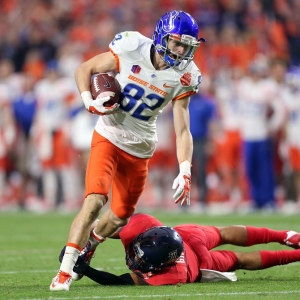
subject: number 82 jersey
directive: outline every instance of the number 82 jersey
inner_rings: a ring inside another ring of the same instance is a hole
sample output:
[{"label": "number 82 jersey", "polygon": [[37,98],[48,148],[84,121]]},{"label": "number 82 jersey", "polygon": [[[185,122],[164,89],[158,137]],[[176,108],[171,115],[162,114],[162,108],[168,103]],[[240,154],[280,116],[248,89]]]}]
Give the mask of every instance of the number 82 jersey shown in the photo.
[{"label": "number 82 jersey", "polygon": [[109,115],[100,116],[95,129],[102,135],[118,147],[128,153],[135,156],[143,158],[147,158],[152,156],[157,143],[156,126],[156,120],[158,115],[170,101],[176,101],[196,93],[201,80],[201,74],[199,70],[193,62],[184,69],[180,71],[173,68],[169,68],[162,70],[156,70],[153,65],[151,59],[151,54],[152,40],[143,36],[137,32],[123,32],[116,35],[114,39],[109,46],[111,51],[114,55],[117,63],[116,78],[119,82],[122,88],[122,95],[120,101],[120,112]]}]

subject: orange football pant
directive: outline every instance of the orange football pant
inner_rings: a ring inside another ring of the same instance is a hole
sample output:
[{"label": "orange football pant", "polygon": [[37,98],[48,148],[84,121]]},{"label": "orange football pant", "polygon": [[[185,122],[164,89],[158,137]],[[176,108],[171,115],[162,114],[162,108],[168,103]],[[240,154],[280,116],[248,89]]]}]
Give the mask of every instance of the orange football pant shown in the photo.
[{"label": "orange football pant", "polygon": [[293,171],[300,171],[300,149],[296,147],[292,147],[292,145],[289,149],[289,160],[291,167]]},{"label": "orange football pant", "polygon": [[108,140],[95,131],[94,132],[91,147],[90,155],[87,167],[86,176],[86,186],[85,195],[94,194],[98,194],[105,195],[107,199],[111,188],[111,209],[118,218],[129,218],[135,210],[139,198],[144,189],[148,172],[148,164],[149,158],[139,158],[125,152],[117,147]]}]

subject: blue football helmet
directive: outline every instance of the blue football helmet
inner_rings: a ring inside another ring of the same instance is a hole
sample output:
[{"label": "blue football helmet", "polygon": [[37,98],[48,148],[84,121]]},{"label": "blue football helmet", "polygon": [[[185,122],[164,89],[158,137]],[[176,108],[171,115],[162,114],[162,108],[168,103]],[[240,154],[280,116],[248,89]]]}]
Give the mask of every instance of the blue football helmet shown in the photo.
[{"label": "blue football helmet", "polygon": [[128,267],[134,272],[152,272],[159,271],[166,267],[169,267],[175,264],[175,262],[180,256],[183,250],[183,242],[181,237],[177,231],[172,228],[165,226],[158,226],[148,229],[139,235],[134,239],[126,253],[126,262]]},{"label": "blue football helmet", "polygon": [[[185,69],[194,58],[194,54],[201,42],[205,42],[205,39],[202,38],[198,39],[198,25],[194,18],[187,13],[186,12],[174,10],[166,13],[159,20],[157,24],[152,38],[155,49],[160,56],[163,60],[169,67],[173,67],[179,69]],[[180,55],[171,51],[168,47],[168,43],[170,39],[184,44],[185,48],[183,55]]]}]

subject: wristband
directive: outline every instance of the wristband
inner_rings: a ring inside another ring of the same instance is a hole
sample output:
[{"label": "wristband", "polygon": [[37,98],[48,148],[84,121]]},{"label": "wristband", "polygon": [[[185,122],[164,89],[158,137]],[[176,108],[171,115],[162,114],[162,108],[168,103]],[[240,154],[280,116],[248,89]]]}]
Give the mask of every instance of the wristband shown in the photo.
[{"label": "wristband", "polygon": [[87,109],[89,109],[89,107],[93,100],[92,96],[90,91],[85,91],[81,93],[81,97],[86,108]]},{"label": "wristband", "polygon": [[180,164],[180,173],[191,174],[191,165],[189,161],[186,160],[184,161]]}]

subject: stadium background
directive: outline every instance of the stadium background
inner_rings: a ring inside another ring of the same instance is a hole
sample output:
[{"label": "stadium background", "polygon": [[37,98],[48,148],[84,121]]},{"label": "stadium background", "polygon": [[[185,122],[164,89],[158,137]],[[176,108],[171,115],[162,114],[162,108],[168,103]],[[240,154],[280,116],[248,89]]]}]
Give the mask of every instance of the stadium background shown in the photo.
[{"label": "stadium background", "polygon": [[[216,1],[204,0],[148,0],[144,1],[114,0],[110,1],[94,0],[1,0],[0,5],[0,100],[1,112],[0,131],[0,210],[5,211],[25,209],[36,212],[47,212],[55,210],[62,212],[74,212],[79,208],[83,200],[85,166],[88,154],[90,137],[96,118],[81,109],[81,101],[74,82],[74,71],[80,63],[108,49],[108,45],[116,33],[126,30],[136,30],[151,38],[157,19],[168,10],[177,9],[190,13],[199,24],[200,34],[208,41],[197,51],[195,60],[203,75],[203,88],[209,91],[218,105],[214,92],[216,79],[224,69],[240,69],[246,76],[250,65],[259,55],[267,61],[273,58],[282,58],[291,66],[298,66],[300,61],[300,2],[295,0],[220,0]],[[159,142],[157,152],[152,160],[146,188],[139,205],[141,209],[157,209],[180,210],[173,204],[171,185],[177,171],[171,115],[167,109],[158,121]],[[211,147],[206,171],[208,188],[207,204],[212,208],[211,213],[223,213],[232,211],[230,192],[220,173],[218,159],[223,154],[215,147]],[[275,154],[274,162],[276,177],[276,204],[281,210],[283,203],[296,204],[296,196],[289,172],[285,172],[286,160]],[[239,177],[242,197],[241,212],[251,203],[247,179],[243,171],[241,157],[241,171]],[[202,212],[193,208],[200,194],[194,183],[192,189],[192,212]],[[279,133],[273,151],[278,154],[277,145],[281,143]],[[217,136],[211,136],[212,145],[217,145]],[[295,206],[291,206],[288,212],[296,212]]]}]

